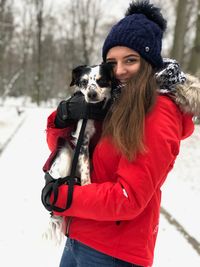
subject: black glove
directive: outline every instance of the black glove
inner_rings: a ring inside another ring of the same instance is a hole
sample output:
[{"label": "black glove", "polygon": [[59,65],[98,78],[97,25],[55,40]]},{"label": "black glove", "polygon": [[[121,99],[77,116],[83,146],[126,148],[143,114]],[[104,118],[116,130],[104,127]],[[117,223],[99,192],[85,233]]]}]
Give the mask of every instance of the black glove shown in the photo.
[{"label": "black glove", "polygon": [[57,109],[57,114],[55,120],[55,126],[58,128],[62,128],[66,127],[80,119],[86,119],[103,120],[105,117],[109,108],[110,108],[111,101],[108,101],[105,106],[105,102],[103,101],[95,104],[86,102],[84,96],[81,92],[76,92],[70,99],[61,101]]}]

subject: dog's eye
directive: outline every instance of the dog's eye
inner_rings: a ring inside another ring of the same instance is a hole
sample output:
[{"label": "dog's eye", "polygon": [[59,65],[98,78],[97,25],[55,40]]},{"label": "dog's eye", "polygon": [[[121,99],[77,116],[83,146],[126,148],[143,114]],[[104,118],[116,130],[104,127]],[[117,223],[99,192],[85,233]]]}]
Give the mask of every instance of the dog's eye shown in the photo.
[{"label": "dog's eye", "polygon": [[97,80],[97,84],[101,87],[108,87],[109,85],[109,84],[108,80],[104,79],[100,78],[102,79]]},{"label": "dog's eye", "polygon": [[82,87],[86,87],[88,83],[88,80],[86,79],[82,79],[80,82],[80,86]]}]

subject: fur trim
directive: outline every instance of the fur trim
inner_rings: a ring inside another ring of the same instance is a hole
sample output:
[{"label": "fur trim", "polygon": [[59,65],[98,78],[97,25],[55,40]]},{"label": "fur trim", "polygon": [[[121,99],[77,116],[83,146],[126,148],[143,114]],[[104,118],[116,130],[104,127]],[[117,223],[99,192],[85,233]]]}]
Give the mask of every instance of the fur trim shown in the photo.
[{"label": "fur trim", "polygon": [[192,75],[188,74],[186,74],[186,82],[182,84],[180,84],[176,86],[176,90],[174,94],[174,97],[175,101],[183,112],[192,114],[195,116],[200,116],[200,80]]}]

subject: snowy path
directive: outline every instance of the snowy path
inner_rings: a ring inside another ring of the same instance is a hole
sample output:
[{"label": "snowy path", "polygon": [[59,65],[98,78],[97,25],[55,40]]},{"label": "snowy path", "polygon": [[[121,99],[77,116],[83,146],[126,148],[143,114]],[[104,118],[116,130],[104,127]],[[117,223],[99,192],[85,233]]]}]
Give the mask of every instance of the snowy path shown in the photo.
[{"label": "snowy path", "polygon": [[[0,195],[1,211],[0,244],[1,266],[6,267],[18,266],[23,267],[58,267],[59,258],[62,252],[62,247],[55,247],[51,244],[46,242],[42,239],[42,234],[48,223],[49,218],[48,213],[44,209],[40,201],[41,188],[43,187],[43,174],[41,169],[49,153],[45,140],[45,127],[47,114],[49,114],[51,110],[43,109],[29,109],[24,123],[15,136],[0,156],[1,176],[1,191]],[[177,164],[175,170],[171,174],[163,190],[163,205],[184,227],[193,237],[200,241],[200,217],[198,213],[200,200],[200,188],[199,177],[200,170],[197,164],[200,158],[200,147],[198,134],[191,138],[189,145],[185,142],[183,150],[185,157],[180,156],[180,160]],[[200,267],[200,256],[174,226],[168,223],[164,216],[161,215],[159,235],[156,250],[154,267],[175,267],[177,266],[186,267],[190,266],[195,267]],[[199,149],[194,149],[197,145]]]},{"label": "snowy path", "polygon": [[34,109],[29,110],[24,124],[18,132],[13,140],[9,144],[0,158],[1,172],[1,193],[0,197],[1,209],[0,246],[1,262],[3,263],[2,267],[10,267],[14,266],[27,267],[56,267],[59,259],[59,250],[48,244],[42,240],[42,234],[48,222],[48,214],[41,204],[40,199],[41,189],[44,183],[43,179],[42,166],[49,152],[45,143],[45,122],[48,111]]}]

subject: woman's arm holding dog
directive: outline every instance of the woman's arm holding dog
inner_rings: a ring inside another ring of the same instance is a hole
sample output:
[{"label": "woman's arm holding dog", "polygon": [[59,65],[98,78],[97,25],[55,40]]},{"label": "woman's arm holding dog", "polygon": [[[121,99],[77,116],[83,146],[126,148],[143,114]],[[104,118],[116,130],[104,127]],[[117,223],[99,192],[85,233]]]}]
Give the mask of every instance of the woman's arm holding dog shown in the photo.
[{"label": "woman's arm holding dog", "polygon": [[55,124],[55,120],[57,113],[57,111],[53,111],[49,116],[47,120],[46,137],[47,143],[50,150],[51,151],[55,150],[57,146],[58,140],[60,138],[62,138],[69,141],[72,137],[71,136],[71,132],[74,131],[75,127],[75,124],[71,124],[70,126],[63,128],[57,128]]},{"label": "woman's arm holding dog", "polygon": [[[64,212],[54,214],[66,216],[74,216],[88,219],[109,221],[122,220],[127,220],[135,218],[147,206],[154,194],[159,198],[160,188],[173,165],[175,159],[179,151],[180,140],[182,132],[182,128],[180,124],[180,112],[171,101],[166,99],[165,103],[158,106],[157,111],[147,118],[145,134],[147,150],[146,154],[139,154],[137,158],[132,163],[122,156],[119,162],[118,169],[116,173],[117,177],[117,182],[94,183],[83,186],[75,186],[72,206]],[[60,186],[56,206],[64,208],[66,203],[68,188],[67,184]],[[53,200],[53,195],[50,199]],[[157,122],[153,124],[152,121]]]}]

